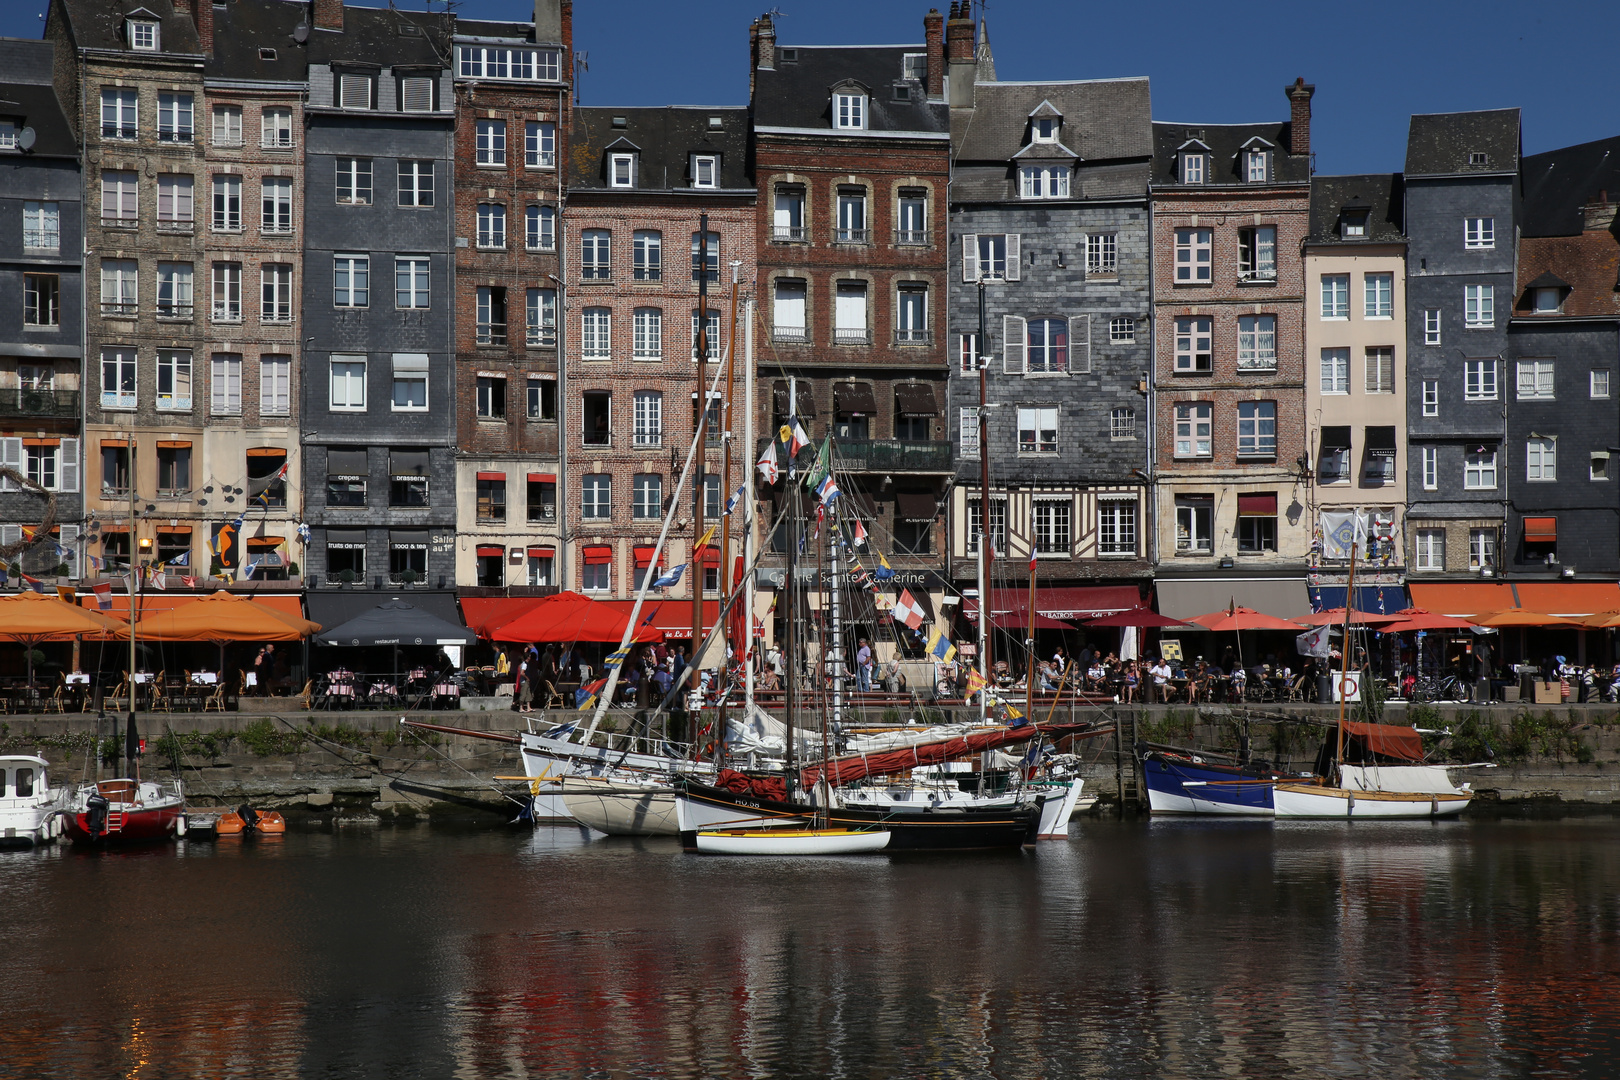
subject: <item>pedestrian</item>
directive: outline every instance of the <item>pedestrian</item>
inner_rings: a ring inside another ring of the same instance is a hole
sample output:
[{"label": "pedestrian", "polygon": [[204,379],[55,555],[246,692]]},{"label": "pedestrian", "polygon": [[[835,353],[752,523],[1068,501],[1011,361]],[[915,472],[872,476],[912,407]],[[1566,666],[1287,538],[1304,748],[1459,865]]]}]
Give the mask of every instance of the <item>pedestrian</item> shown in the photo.
[{"label": "pedestrian", "polygon": [[872,688],[873,657],[871,647],[866,639],[861,637],[856,655],[857,681],[857,689],[862,692],[869,692]]},{"label": "pedestrian", "polygon": [[526,655],[524,659],[519,664],[515,688],[515,701],[516,711],[520,713],[528,713],[532,711],[531,706],[533,698],[533,669]]}]

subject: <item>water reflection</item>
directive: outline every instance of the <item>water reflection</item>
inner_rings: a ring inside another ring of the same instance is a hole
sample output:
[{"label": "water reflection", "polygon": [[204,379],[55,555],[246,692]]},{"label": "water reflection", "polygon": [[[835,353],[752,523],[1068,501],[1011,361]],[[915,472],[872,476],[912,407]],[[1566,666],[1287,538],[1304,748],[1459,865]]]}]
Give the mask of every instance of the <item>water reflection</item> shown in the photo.
[{"label": "water reflection", "polygon": [[594,841],[577,829],[445,834],[424,828],[300,834],[101,855],[64,850],[0,855],[9,977],[0,988],[8,1032],[0,1075],[96,1077],[1029,1076],[1602,1076],[1613,1070],[1620,1003],[1614,980],[1620,907],[1620,821],[1572,821],[1314,824],[1084,821],[1070,840],[1022,857],[730,861],[682,856],[671,841]]}]

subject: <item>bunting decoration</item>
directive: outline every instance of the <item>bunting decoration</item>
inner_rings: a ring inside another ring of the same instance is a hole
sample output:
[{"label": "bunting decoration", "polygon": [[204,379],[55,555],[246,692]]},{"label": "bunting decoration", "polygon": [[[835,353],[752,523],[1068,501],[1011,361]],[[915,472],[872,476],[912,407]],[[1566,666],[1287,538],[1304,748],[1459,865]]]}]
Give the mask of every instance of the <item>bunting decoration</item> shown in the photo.
[{"label": "bunting decoration", "polygon": [[607,679],[601,678],[586,684],[575,691],[576,709],[581,710],[593,707],[602,688],[606,685]]},{"label": "bunting decoration", "polygon": [[895,572],[882,554],[878,553],[879,568],[874,573],[875,578],[880,582],[887,581],[893,578]]},{"label": "bunting decoration", "polygon": [[824,441],[821,448],[818,452],[814,463],[805,476],[804,486],[808,489],[819,492],[824,481],[831,478],[831,438],[829,434]]},{"label": "bunting decoration", "polygon": [[736,507],[741,501],[745,494],[747,485],[745,483],[738,488],[734,494],[730,497],[725,505],[724,512],[724,516],[730,516]]},{"label": "bunting decoration", "polygon": [[184,587],[190,589],[196,588],[198,583],[198,578],[194,576],[181,575],[181,579]]},{"label": "bunting decoration", "polygon": [[956,648],[949,641],[943,629],[936,626],[927,643],[926,650],[933,658],[941,662],[948,663],[953,659],[956,653]]},{"label": "bunting decoration", "polygon": [[103,612],[111,610],[112,606],[112,587],[110,582],[102,582],[92,586],[98,609]]},{"label": "bunting decoration", "polygon": [[780,432],[782,441],[788,443],[787,456],[790,464],[800,450],[810,443],[810,439],[797,418],[794,418],[789,425],[783,425]]},{"label": "bunting decoration", "polygon": [[986,678],[975,669],[969,669],[965,677],[966,696],[971,697],[971,695],[984,689],[989,685]]},{"label": "bunting decoration", "polygon": [[867,534],[860,520],[856,519],[854,523],[854,543],[856,547],[865,548],[867,541]]},{"label": "bunting decoration", "polygon": [[70,604],[76,604],[76,588],[71,586],[64,586],[58,585],[56,588],[58,599]]},{"label": "bunting decoration", "polygon": [[611,671],[617,669],[623,666],[629,655],[629,649],[619,649],[609,654],[604,661],[604,670]]},{"label": "bunting decoration", "polygon": [[834,477],[828,472],[816,487],[816,493],[824,506],[829,504],[839,496],[840,492]]},{"label": "bunting decoration", "polygon": [[20,573],[20,578],[22,583],[22,587],[41,594],[45,592],[44,585],[42,581],[25,573]]},{"label": "bunting decoration", "polygon": [[892,611],[895,607],[895,603],[890,599],[886,593],[880,590],[873,589],[873,600],[875,609],[880,612]]}]

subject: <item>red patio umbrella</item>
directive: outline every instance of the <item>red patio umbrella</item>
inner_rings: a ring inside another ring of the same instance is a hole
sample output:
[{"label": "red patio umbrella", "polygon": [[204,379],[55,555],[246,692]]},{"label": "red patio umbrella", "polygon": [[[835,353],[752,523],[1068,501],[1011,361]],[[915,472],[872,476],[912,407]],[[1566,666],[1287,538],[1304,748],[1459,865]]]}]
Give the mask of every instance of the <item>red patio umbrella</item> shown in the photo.
[{"label": "red patio umbrella", "polygon": [[1234,605],[1225,610],[1193,617],[1188,621],[1214,631],[1269,630],[1285,630],[1298,633],[1300,629],[1298,624],[1289,620],[1276,617],[1246,607]]},{"label": "red patio umbrella", "polygon": [[1165,616],[1145,607],[1140,606],[1083,621],[1085,625],[1100,627],[1134,627],[1138,628],[1155,627],[1183,627],[1189,625],[1182,621]]},{"label": "red patio umbrella", "polygon": [[1445,630],[1468,630],[1474,625],[1467,620],[1432,612],[1422,608],[1412,607],[1394,613],[1392,617],[1395,621],[1380,627],[1381,631],[1387,633],[1403,633],[1416,631]]},{"label": "red patio umbrella", "polygon": [[[1292,620],[1302,625],[1312,626],[1331,625],[1344,625],[1346,611],[1343,607],[1310,613]],[[1379,614],[1350,609],[1350,620],[1353,625],[1364,625],[1375,626],[1383,629],[1382,624],[1394,622],[1400,619],[1398,615]]]},{"label": "red patio umbrella", "polygon": [[[572,591],[565,591],[544,599],[526,614],[490,630],[489,637],[496,641],[532,643],[537,642],[620,642],[629,623],[628,614]],[[662,641],[663,631],[644,623],[631,640],[638,643]],[[644,605],[644,616],[650,618],[652,609]]]}]

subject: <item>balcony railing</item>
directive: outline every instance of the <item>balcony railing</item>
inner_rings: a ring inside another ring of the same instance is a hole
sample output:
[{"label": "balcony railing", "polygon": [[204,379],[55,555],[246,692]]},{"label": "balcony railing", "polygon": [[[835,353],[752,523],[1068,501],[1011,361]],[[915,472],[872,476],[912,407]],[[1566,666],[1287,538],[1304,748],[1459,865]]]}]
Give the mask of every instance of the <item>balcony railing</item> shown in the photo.
[{"label": "balcony railing", "polygon": [[853,328],[839,327],[834,329],[834,343],[839,344],[871,344],[871,332],[869,328]]},{"label": "balcony railing", "polygon": [[477,323],[477,344],[483,346],[503,346],[507,344],[507,325],[504,321],[499,323]]},{"label": "balcony railing", "polygon": [[526,345],[534,347],[548,347],[556,345],[556,331],[554,327],[536,327],[530,326],[527,331]]},{"label": "balcony railing", "polygon": [[56,229],[24,229],[24,246],[29,249],[46,250],[58,250],[60,245],[60,232]]},{"label": "balcony railing", "polygon": [[0,417],[17,418],[74,418],[79,415],[80,407],[79,391],[72,390],[0,388]]},{"label": "balcony railing", "polygon": [[[842,440],[835,443],[836,467],[853,472],[907,472],[948,473],[954,471],[954,447],[949,440],[928,440],[916,441],[889,439],[885,440]],[[764,439],[756,448],[756,457],[761,453],[769,439]]]},{"label": "balcony railing", "polygon": [[194,229],[194,221],[190,219],[181,220],[175,219],[160,219],[157,223],[157,229],[158,233],[190,235]]},{"label": "balcony railing", "polygon": [[894,330],[894,343],[898,345],[926,345],[932,343],[932,332],[926,329],[910,329],[903,328]]},{"label": "balcony railing", "polygon": [[808,229],[803,226],[785,226],[777,225],[772,227],[771,241],[779,243],[803,243],[808,241]]},{"label": "balcony railing", "polygon": [[138,312],[138,304],[134,302],[102,301],[101,306],[101,313],[108,316],[129,317],[134,318]]},{"label": "balcony railing", "polygon": [[834,241],[841,244],[857,244],[862,245],[870,243],[871,230],[864,228],[840,228],[835,229]]},{"label": "balcony railing", "polygon": [[804,343],[809,341],[809,335],[807,327],[801,326],[775,326],[773,330],[773,340],[786,343]]},{"label": "balcony railing", "polygon": [[897,246],[927,246],[931,243],[930,230],[918,230],[896,229],[894,236],[894,241]]}]

